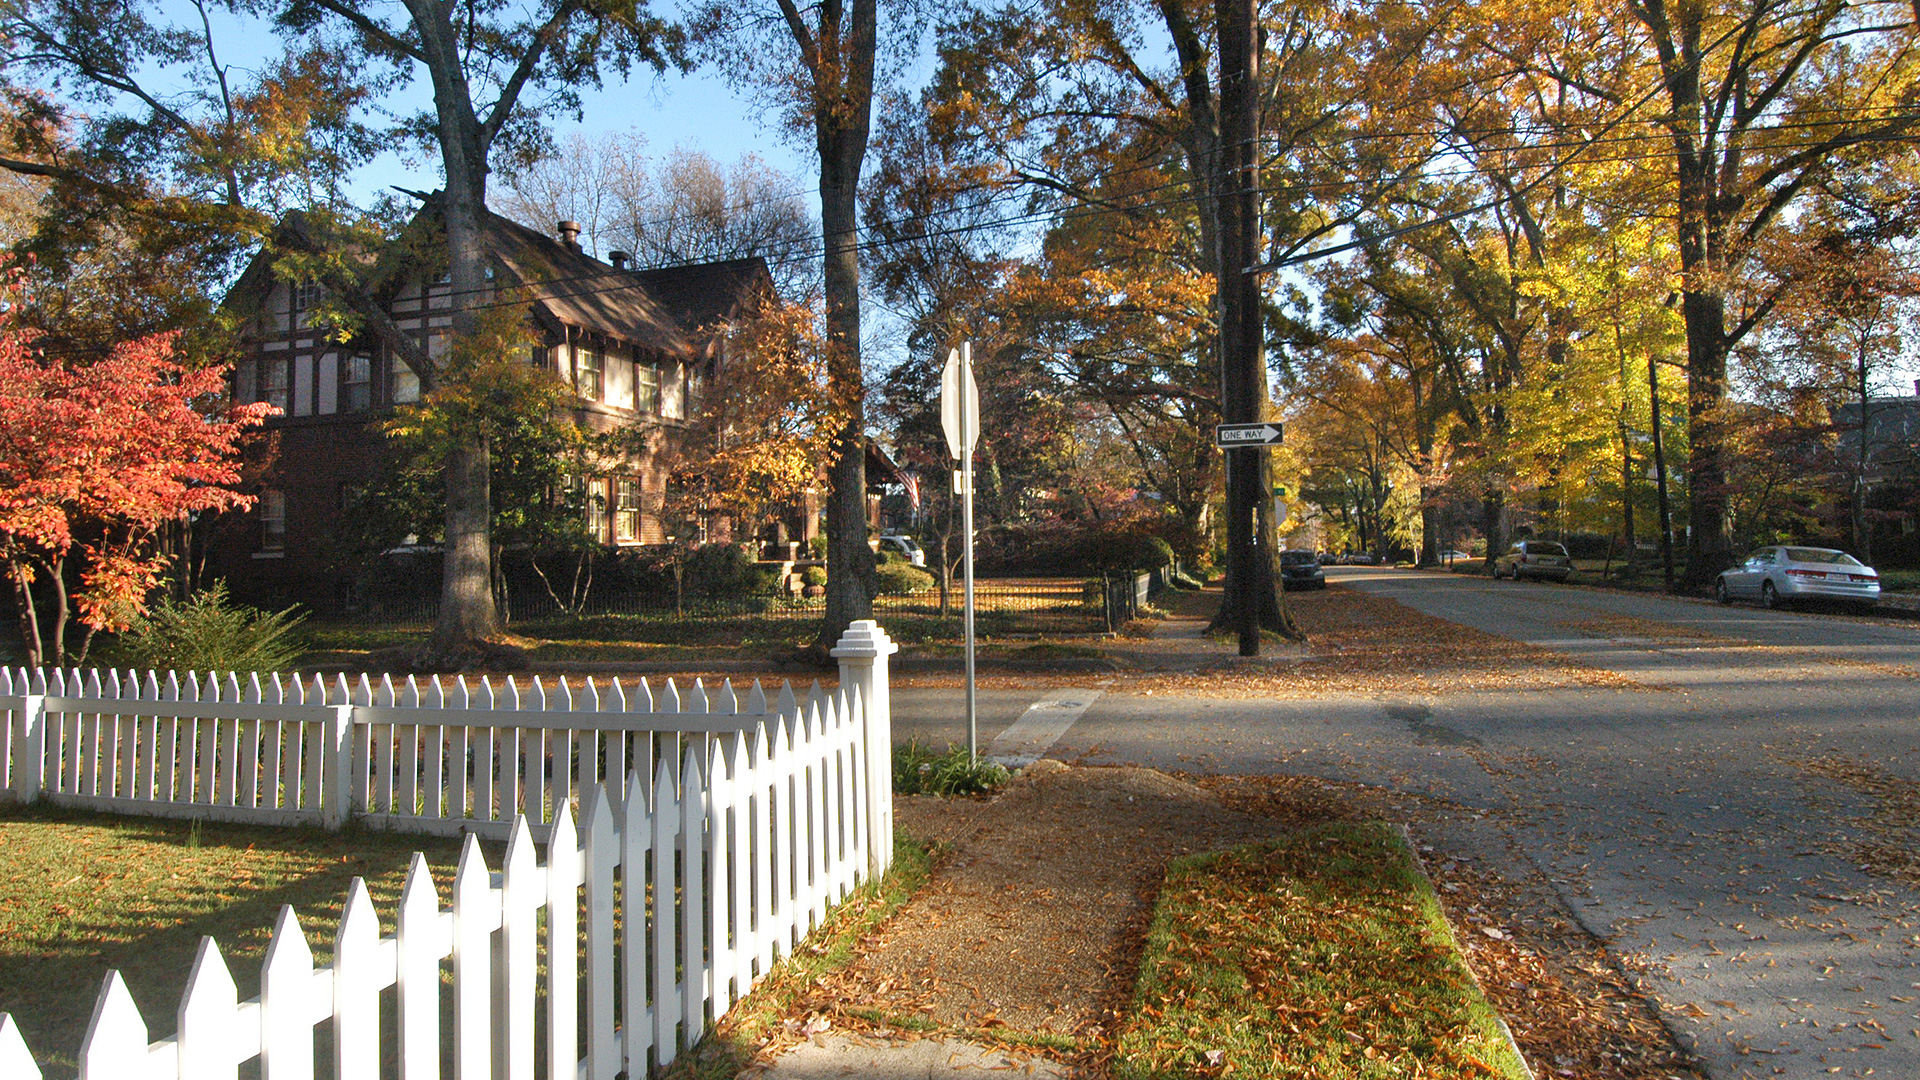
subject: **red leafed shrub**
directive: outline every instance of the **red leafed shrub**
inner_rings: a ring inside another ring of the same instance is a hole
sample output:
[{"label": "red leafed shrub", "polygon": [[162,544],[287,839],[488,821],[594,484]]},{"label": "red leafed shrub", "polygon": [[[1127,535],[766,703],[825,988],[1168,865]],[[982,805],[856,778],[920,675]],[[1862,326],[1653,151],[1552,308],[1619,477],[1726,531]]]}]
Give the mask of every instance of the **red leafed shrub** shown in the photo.
[{"label": "red leafed shrub", "polygon": [[238,451],[242,433],[275,411],[268,405],[225,406],[225,367],[186,368],[172,359],[172,335],[156,335],[116,345],[102,358],[51,356],[36,347],[36,334],[19,327],[14,308],[0,314],[0,565],[14,591],[29,664],[65,663],[68,620],[77,617],[89,641],[94,630],[118,631],[143,611],[169,560],[156,542],[163,527],[192,513],[247,508],[253,500],[233,489],[240,479]]}]

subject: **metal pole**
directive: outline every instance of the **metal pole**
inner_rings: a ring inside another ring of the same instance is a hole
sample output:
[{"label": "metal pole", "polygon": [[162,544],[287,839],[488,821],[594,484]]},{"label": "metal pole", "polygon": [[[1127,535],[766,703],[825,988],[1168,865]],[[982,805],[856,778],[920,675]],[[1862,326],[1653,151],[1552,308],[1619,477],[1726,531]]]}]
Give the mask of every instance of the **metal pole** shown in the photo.
[{"label": "metal pole", "polygon": [[[977,712],[975,674],[974,512],[973,447],[965,444],[962,456],[964,554],[964,580],[965,694],[970,763],[977,761]],[[977,423],[977,418],[967,416],[968,396],[963,389],[972,381],[970,340],[961,343],[961,369],[959,410],[962,432],[970,430],[970,423]]]}]

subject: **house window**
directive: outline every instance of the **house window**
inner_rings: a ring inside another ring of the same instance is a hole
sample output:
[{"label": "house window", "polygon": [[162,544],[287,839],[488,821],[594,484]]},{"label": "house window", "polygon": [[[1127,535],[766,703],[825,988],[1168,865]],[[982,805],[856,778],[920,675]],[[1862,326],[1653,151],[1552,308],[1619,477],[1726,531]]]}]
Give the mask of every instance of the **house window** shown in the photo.
[{"label": "house window", "polygon": [[607,542],[608,509],[606,495],[606,484],[603,478],[589,478],[584,481],[585,504],[587,531],[593,540],[603,543]]},{"label": "house window", "polygon": [[575,346],[576,370],[576,388],[580,396],[589,400],[600,400],[603,395],[603,355],[597,347],[585,344]]},{"label": "house window", "polygon": [[639,477],[618,477],[613,482],[614,491],[613,522],[615,543],[637,543],[640,539],[641,499],[642,489]]},{"label": "house window", "polygon": [[365,412],[371,407],[371,381],[372,357],[357,355],[346,358],[343,365],[344,412]]},{"label": "house window", "polygon": [[303,328],[312,325],[311,312],[325,296],[324,290],[318,283],[309,282],[295,285],[292,289],[293,323],[296,328]]},{"label": "house window", "polygon": [[288,357],[268,357],[261,360],[262,374],[261,399],[284,412],[288,409],[290,377]]},{"label": "house window", "polygon": [[391,384],[391,401],[396,404],[412,403],[420,400],[420,384],[418,376],[403,363],[396,360],[392,363]]},{"label": "house window", "polygon": [[659,412],[660,404],[660,368],[655,364],[643,362],[635,362],[635,410],[644,414],[654,414]]},{"label": "house window", "polygon": [[244,360],[236,363],[233,374],[234,384],[233,397],[236,404],[250,404],[258,400],[257,376],[258,372],[257,360]]},{"label": "house window", "polygon": [[264,490],[261,494],[257,503],[261,528],[260,548],[261,552],[281,552],[285,550],[286,528],[286,504],[284,492],[276,490]]}]

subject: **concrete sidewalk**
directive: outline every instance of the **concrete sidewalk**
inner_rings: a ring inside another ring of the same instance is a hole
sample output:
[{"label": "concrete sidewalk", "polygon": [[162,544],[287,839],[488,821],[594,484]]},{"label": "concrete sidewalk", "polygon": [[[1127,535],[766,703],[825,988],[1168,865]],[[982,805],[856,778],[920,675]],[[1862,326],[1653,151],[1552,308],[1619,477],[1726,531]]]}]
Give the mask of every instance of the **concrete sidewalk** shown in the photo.
[{"label": "concrete sidewalk", "polygon": [[853,1076],[869,1080],[938,1080],[942,1078],[1001,1076],[1067,1079],[1075,1074],[1069,1067],[1041,1058],[985,1048],[957,1040],[928,1039],[900,1042],[890,1042],[840,1034],[818,1035],[786,1052],[770,1064],[755,1066],[740,1074],[742,1080],[837,1080]]}]

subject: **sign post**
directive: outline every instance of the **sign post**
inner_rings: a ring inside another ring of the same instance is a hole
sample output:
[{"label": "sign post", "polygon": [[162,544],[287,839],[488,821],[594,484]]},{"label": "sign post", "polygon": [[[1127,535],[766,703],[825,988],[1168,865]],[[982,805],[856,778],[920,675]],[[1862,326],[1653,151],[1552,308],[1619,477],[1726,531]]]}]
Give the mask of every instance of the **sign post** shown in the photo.
[{"label": "sign post", "polygon": [[942,374],[940,403],[942,425],[951,455],[960,462],[959,477],[963,508],[964,591],[963,618],[965,645],[965,699],[970,763],[977,760],[977,709],[975,667],[974,524],[973,452],[979,436],[979,396],[972,370],[970,342],[963,342],[957,350],[951,350]]}]

